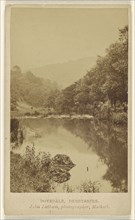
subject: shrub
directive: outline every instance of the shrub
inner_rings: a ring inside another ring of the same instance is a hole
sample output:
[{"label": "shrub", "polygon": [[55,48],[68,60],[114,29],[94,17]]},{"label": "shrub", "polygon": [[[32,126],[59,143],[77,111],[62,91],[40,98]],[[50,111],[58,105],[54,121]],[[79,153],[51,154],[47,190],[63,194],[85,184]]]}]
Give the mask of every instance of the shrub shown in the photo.
[{"label": "shrub", "polygon": [[31,116],[31,113],[29,112],[27,112],[23,115],[27,116]]},{"label": "shrub", "polygon": [[87,193],[95,193],[99,192],[100,185],[99,184],[99,183],[94,181],[93,183],[90,179],[89,181],[87,181],[83,182],[80,186],[80,192]]},{"label": "shrub", "polygon": [[14,119],[14,118],[10,120],[10,125],[11,139],[11,143],[17,141],[18,130],[19,126],[19,120],[18,119]]},{"label": "shrub", "polygon": [[50,164],[51,158],[50,160],[50,155],[45,153],[41,154],[35,155],[35,151],[34,148],[29,148],[31,147],[27,146],[26,151],[23,157],[21,155],[11,152],[11,163],[10,176],[11,180],[10,185],[11,192],[50,192],[51,190],[51,186],[49,177],[47,174],[49,168],[48,167],[49,162]]},{"label": "shrub", "polygon": [[112,120],[114,124],[126,124],[127,122],[127,113],[125,112],[116,112],[118,113],[114,112],[112,116]]},{"label": "shrub", "polygon": [[35,116],[39,116],[41,114],[37,111],[35,111],[33,115]]},{"label": "shrub", "polygon": [[[40,153],[36,155],[35,153],[35,149],[36,148],[27,146],[26,149],[25,154],[22,156],[18,154],[11,152],[11,168],[10,172],[11,176],[11,192],[51,192],[52,190],[52,183],[54,182],[61,183],[65,182],[70,179],[70,174],[68,171],[72,168],[73,168],[73,164],[69,157],[65,155],[61,154],[56,155],[56,156],[51,159],[51,155],[49,153],[41,152]],[[63,167],[62,168],[60,163],[56,163],[59,161],[55,160],[59,158],[60,160],[59,162],[64,161],[65,163]],[[69,165],[72,165],[72,166],[69,167]]]}]

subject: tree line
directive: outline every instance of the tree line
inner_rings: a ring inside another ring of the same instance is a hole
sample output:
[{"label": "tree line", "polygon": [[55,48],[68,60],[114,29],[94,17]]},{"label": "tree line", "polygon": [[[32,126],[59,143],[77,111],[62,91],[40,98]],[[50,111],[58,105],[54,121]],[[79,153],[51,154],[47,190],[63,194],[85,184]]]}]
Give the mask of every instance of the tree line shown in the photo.
[{"label": "tree line", "polygon": [[[23,76],[23,81],[21,71],[19,67],[14,68],[11,73],[11,104],[15,103],[20,97],[31,105],[34,106],[41,106],[45,109],[49,109],[50,113],[55,114],[90,114],[94,116],[98,115],[102,118],[105,112],[105,116],[110,114],[110,109],[114,112],[127,112],[128,94],[128,26],[126,26],[119,30],[119,37],[117,41],[111,45],[106,51],[106,56],[98,56],[96,64],[92,69],[87,72],[85,76],[71,85],[62,90],[60,90],[56,84],[49,81],[48,82],[36,77],[32,73],[28,73]],[[18,76],[18,72],[21,74]]]},{"label": "tree line", "polygon": [[56,112],[68,114],[76,113],[77,114],[90,114],[95,115],[98,110],[106,107],[107,105],[107,109],[112,108],[115,112],[118,108],[126,112],[127,111],[128,95],[128,26],[123,27],[125,28],[119,30],[119,38],[116,43],[111,44],[109,48],[106,51],[106,56],[98,56],[96,64],[84,77],[68,87],[63,90],[59,94],[56,94],[55,99],[53,95],[48,98],[48,103],[49,107],[53,107],[56,111]]}]

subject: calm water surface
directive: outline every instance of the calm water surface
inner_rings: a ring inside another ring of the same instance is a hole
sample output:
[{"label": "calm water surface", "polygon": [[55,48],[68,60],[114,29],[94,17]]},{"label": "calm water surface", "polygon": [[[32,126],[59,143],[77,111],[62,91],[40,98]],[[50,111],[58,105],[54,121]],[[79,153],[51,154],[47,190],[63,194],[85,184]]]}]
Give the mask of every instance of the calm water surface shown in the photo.
[{"label": "calm water surface", "polygon": [[[23,154],[27,145],[34,146],[37,152],[43,151],[48,152],[53,156],[57,154],[65,154],[70,157],[73,162],[76,166],[70,170],[71,177],[69,181],[68,180],[68,185],[75,188],[83,182],[89,180],[93,181],[97,181],[100,185],[100,192],[127,192],[127,131],[126,127],[118,127],[107,124],[95,123],[88,120],[80,120],[58,119],[21,119],[20,124],[24,131],[24,140],[23,144],[18,151]],[[62,191],[63,184],[57,184],[57,191]]]}]

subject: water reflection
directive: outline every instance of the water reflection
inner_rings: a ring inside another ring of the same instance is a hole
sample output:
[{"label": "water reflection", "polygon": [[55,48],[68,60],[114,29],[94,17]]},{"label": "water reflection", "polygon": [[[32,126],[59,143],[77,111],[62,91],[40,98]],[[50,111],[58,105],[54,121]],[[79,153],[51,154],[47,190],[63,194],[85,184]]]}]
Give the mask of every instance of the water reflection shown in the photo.
[{"label": "water reflection", "polygon": [[101,183],[102,187],[100,191],[105,192],[127,192],[127,130],[126,126],[121,127],[112,125],[113,124],[95,122],[87,120],[82,120],[56,119],[24,119],[20,121],[20,125],[24,132],[24,137],[25,139],[23,145],[26,146],[26,144],[31,143],[38,147],[38,150],[47,151],[51,153],[54,157],[58,153],[63,153],[71,157],[72,161],[77,165],[71,172],[71,179],[68,183],[73,186],[85,179],[90,178]]},{"label": "water reflection", "polygon": [[88,144],[88,148],[92,148],[92,150],[96,152],[99,156],[102,162],[106,164],[107,166],[107,170],[103,177],[103,179],[108,180],[110,181],[114,192],[127,192],[127,138],[127,127],[115,126],[109,123],[106,124],[102,123],[95,123],[87,121],[64,121],[64,126],[73,133],[78,136],[82,138]]}]

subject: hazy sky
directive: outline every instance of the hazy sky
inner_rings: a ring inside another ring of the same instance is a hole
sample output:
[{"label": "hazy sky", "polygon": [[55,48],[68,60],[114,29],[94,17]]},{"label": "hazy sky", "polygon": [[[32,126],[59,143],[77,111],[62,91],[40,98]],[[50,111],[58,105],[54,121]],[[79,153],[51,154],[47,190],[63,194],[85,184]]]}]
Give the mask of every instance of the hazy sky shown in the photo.
[{"label": "hazy sky", "polygon": [[128,10],[123,8],[115,9],[99,9],[89,8],[77,9],[73,8],[63,9],[32,8],[12,8],[11,15],[11,65],[19,65],[23,70],[27,70],[27,69],[46,65],[47,64],[61,62],[86,57],[94,57],[98,55],[102,55],[107,47],[113,42],[117,41],[118,35],[118,28],[121,28],[128,24]]}]

